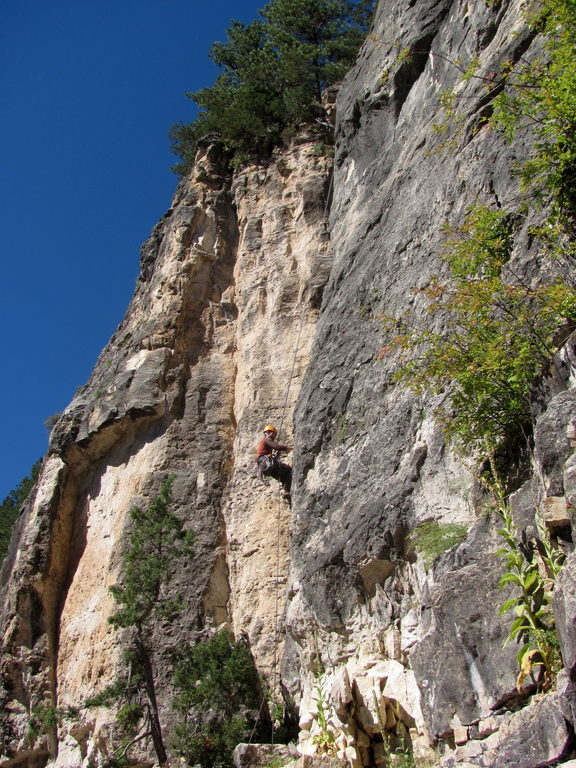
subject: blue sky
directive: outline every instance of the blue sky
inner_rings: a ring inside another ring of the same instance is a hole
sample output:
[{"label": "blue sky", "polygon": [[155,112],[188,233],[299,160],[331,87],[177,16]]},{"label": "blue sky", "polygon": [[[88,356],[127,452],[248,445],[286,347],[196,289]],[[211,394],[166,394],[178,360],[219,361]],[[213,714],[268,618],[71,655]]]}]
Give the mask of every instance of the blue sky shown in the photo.
[{"label": "blue sky", "polygon": [[35,460],[45,454],[48,434],[43,421],[66,407],[77,387],[85,383],[100,352],[120,322],[132,296],[139,263],[139,248],[169,206],[178,179],[169,169],[176,159],[170,152],[167,134],[172,123],[194,119],[194,105],[184,94],[212,83],[217,73],[207,56],[212,42],[224,39],[230,20],[252,21],[266,0],[63,0],[8,0],[3,4],[0,31],[0,255],[3,273],[0,285],[0,321],[3,337],[1,391],[3,422],[0,462],[0,501],[28,472]]}]

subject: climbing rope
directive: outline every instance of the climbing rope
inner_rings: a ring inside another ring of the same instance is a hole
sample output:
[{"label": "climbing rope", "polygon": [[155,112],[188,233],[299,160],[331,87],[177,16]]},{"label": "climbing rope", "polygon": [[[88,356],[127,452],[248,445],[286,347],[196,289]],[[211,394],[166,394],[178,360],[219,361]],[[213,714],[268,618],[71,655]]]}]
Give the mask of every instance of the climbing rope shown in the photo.
[{"label": "climbing rope", "polygon": [[[279,627],[279,594],[281,539],[281,521],[282,503],[279,498],[277,502],[276,525],[276,545],[275,590],[274,638],[273,643],[272,678],[272,702],[275,703],[278,683],[278,669]],[[278,436],[282,432],[295,366],[301,338],[306,310],[305,302],[303,305],[293,357],[278,432]],[[271,743],[274,744],[274,713],[271,712]]]},{"label": "climbing rope", "polygon": [[[282,414],[278,431],[279,436],[282,431],[293,376],[297,355],[299,348],[301,336],[306,310],[306,305],[304,302],[302,310],[297,338],[287,388],[286,394],[282,410]],[[332,167],[330,174],[330,179],[323,211],[323,219],[326,224],[327,212],[331,199],[333,184],[333,180],[334,176]],[[303,296],[302,294],[298,303],[303,302]]]},{"label": "climbing rope", "polygon": [[[299,348],[301,336],[306,310],[306,305],[304,302],[302,310],[297,338],[287,388],[286,394],[282,410],[282,414],[278,431],[278,435],[280,435],[282,431],[293,376],[297,355]],[[330,203],[333,186],[333,167],[330,173],[330,180],[325,202],[323,213],[324,222],[326,223],[328,207]],[[303,302],[303,296],[301,296],[299,302]]]},{"label": "climbing rope", "polygon": [[[281,532],[281,519],[282,503],[279,498],[277,503],[276,524],[277,536],[276,545],[275,590],[275,602],[273,651],[272,670],[272,683],[271,690],[273,707],[276,699],[276,690],[278,683],[278,674],[277,670],[278,662],[279,632],[279,590],[280,568]],[[302,294],[298,303],[303,302],[297,337],[284,401],[278,431],[278,437],[282,433],[297,356],[299,349],[306,311],[306,304],[303,300]],[[330,174],[330,181],[323,214],[324,221],[326,221],[327,210],[330,202],[333,183],[333,168]],[[260,719],[266,696],[263,695],[258,715],[251,734],[249,743],[251,743],[258,723]],[[271,715],[271,744],[274,744],[274,713],[272,710]]]},{"label": "climbing rope", "polygon": [[299,349],[301,336],[306,312],[306,304],[304,304],[301,315],[296,343],[289,376],[287,389],[282,411],[280,423],[278,431],[278,435],[280,435],[282,431],[291,386],[294,372],[297,355]]}]

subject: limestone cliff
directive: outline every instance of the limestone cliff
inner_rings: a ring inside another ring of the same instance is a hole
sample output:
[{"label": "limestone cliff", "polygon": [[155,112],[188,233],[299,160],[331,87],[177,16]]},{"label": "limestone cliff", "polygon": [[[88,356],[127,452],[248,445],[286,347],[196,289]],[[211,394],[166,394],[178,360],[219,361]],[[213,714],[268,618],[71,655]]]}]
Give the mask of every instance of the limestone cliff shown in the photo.
[{"label": "limestone cliff", "polygon": [[[435,397],[420,398],[391,380],[398,360],[381,357],[382,313],[424,312],[413,291],[441,270],[442,224],[461,221],[468,205],[481,201],[517,211],[520,205],[512,165],[529,151],[529,135],[511,145],[481,124],[490,107],[481,81],[462,81],[454,62],[478,56],[486,71],[538,49],[539,39],[527,31],[521,0],[496,3],[431,0],[409,3],[381,0],[371,35],[338,93],[334,159],[321,126],[304,132],[265,162],[233,173],[217,144],[201,146],[191,175],[180,183],[172,205],[142,249],[140,280],[123,322],[100,357],[89,383],[80,389],[54,429],[40,480],[22,513],[2,573],[2,749],[7,765],[97,766],[113,735],[114,713],[102,707],[31,738],[27,734],[30,713],[42,702],[61,708],[79,705],[113,678],[121,662],[122,640],[106,621],[115,607],[108,588],[118,580],[131,505],[153,498],[166,474],[174,477],[174,510],[196,534],[195,557],[180,564],[173,582],[184,598],[185,611],[168,635],[158,629],[154,654],[160,678],[160,704],[170,724],[170,649],[224,623],[247,640],[257,666],[274,690],[281,686],[300,712],[299,753],[315,755],[322,734],[318,708],[325,707],[337,754],[353,766],[386,764],[382,727],[404,734],[420,760],[443,760],[444,766],[554,766],[572,756],[576,702],[567,677],[560,678],[559,690],[539,699],[517,695],[515,647],[503,646],[508,618],[499,616],[501,563],[492,555],[498,546],[494,523],[479,512],[473,478],[445,446],[434,420]],[[562,375],[541,387],[533,474],[527,470],[514,498],[515,514],[530,526],[535,504],[564,509],[576,501],[573,442],[576,419],[571,339],[557,358]],[[280,500],[276,483],[261,484],[255,474],[254,449],[265,422],[278,423],[284,442],[295,444],[293,508]],[[406,543],[409,532],[426,520],[463,523],[467,537],[427,569]],[[574,562],[569,558],[556,596],[559,628],[569,679],[575,672]],[[439,95],[455,87],[464,114],[453,149],[445,148],[433,125],[443,121]],[[515,238],[514,265],[518,273],[537,281],[541,267],[529,232],[532,213]]]},{"label": "limestone cliff", "polygon": [[[75,707],[112,680],[121,662],[118,636],[106,621],[115,604],[107,588],[117,581],[130,507],[153,496],[168,473],[174,477],[174,507],[196,534],[195,557],[182,565],[174,583],[185,597],[186,610],[178,622],[178,637],[163,642],[183,642],[207,625],[227,622],[236,633],[247,632],[258,667],[268,673],[282,640],[275,637],[275,609],[279,612],[287,573],[288,505],[280,499],[273,483],[263,487],[256,478],[255,444],[265,420],[284,424],[283,440],[292,440],[291,412],[307,361],[321,293],[329,268],[326,198],[331,158],[320,152],[323,131],[295,141],[290,150],[273,157],[266,167],[247,168],[232,179],[218,149],[209,145],[200,151],[191,177],[180,184],[172,205],[142,250],[141,276],[125,319],[103,353],[88,384],[81,389],[55,428],[39,485],[20,522],[21,535],[4,566],[7,584],[2,611],[5,706],[12,715],[3,734],[9,753],[23,748],[30,711],[44,701]],[[72,726],[75,738],[62,732],[57,765],[79,765],[78,740],[91,760],[112,716],[103,710]],[[40,744],[38,758],[55,745]]]},{"label": "limestone cliff", "polygon": [[[541,727],[549,736],[534,735],[526,756],[518,746],[528,718],[538,720],[534,709],[517,723],[510,715],[516,701],[514,645],[503,646],[509,619],[496,615],[503,596],[498,587],[502,565],[493,555],[498,546],[493,524],[476,508],[473,479],[445,448],[432,417],[438,398],[418,398],[392,381],[398,358],[378,356],[380,316],[401,317],[408,309],[429,324],[416,290],[442,271],[442,222],[462,222],[467,207],[478,202],[519,211],[518,184],[511,168],[529,152],[528,136],[510,146],[481,122],[490,109],[482,79],[463,80],[454,62],[479,57],[481,73],[497,70],[499,62],[533,55],[541,43],[525,29],[522,3],[464,3],[447,1],[404,4],[380,3],[372,34],[339,94],[331,231],[334,258],[309,365],[295,414],[297,452],[290,598],[287,610],[289,639],[284,673],[295,691],[305,690],[304,713],[314,712],[310,630],[313,625],[341,728],[343,746],[353,744],[367,761],[381,728],[379,716],[394,718],[395,702],[400,702],[415,746],[437,740],[465,745],[445,756],[445,765],[460,761],[489,766],[555,764],[572,752],[572,726],[567,726],[558,698],[548,698]],[[561,479],[573,448],[566,431],[574,416],[574,394],[567,379],[549,391],[540,426],[548,435],[536,444],[535,477],[517,496],[533,506],[547,497],[574,493],[570,474]],[[408,552],[407,534],[427,519],[468,525],[468,537],[427,572]],[[528,280],[538,280],[539,265],[529,231],[534,219],[527,215],[514,243],[513,269]],[[452,148],[434,127],[444,122],[439,96],[446,89],[455,89],[461,125],[451,127]],[[303,749],[314,740],[315,719],[308,714],[301,721]]]}]

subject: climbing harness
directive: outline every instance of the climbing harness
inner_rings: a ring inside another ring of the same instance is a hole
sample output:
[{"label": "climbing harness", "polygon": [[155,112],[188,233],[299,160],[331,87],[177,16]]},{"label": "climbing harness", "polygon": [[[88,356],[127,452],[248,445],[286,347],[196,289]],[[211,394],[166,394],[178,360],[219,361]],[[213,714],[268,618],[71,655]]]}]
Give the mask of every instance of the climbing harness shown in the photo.
[{"label": "climbing harness", "polygon": [[279,462],[277,455],[274,451],[271,454],[262,456],[257,462],[258,466],[258,472],[262,477],[266,471],[267,472],[277,467]]}]

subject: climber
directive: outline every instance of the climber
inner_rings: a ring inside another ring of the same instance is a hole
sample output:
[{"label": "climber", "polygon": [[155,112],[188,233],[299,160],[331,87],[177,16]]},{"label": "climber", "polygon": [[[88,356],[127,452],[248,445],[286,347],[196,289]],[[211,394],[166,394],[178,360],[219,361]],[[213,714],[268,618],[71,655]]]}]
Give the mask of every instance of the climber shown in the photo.
[{"label": "climber", "polygon": [[256,459],[259,470],[262,475],[273,477],[282,484],[281,496],[290,502],[290,495],[292,476],[292,468],[287,464],[279,460],[277,456],[279,452],[292,450],[292,446],[283,445],[276,442],[277,434],[277,429],[271,425],[267,425],[263,431],[263,435],[258,444]]}]

